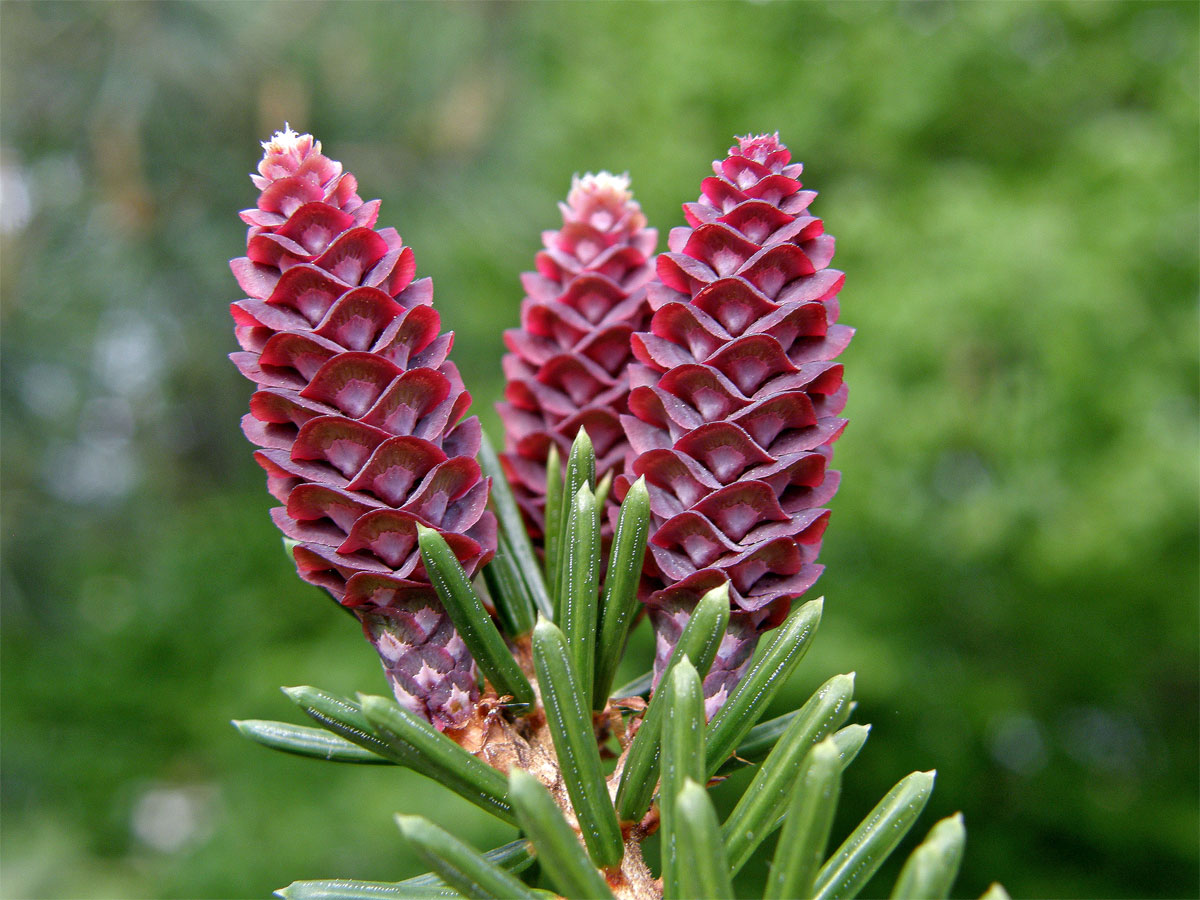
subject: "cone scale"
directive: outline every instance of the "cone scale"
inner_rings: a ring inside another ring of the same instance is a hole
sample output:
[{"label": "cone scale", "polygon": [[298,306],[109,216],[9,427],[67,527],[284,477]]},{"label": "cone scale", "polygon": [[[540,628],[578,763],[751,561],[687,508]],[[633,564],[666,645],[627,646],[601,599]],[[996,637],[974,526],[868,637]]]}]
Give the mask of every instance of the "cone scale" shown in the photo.
[{"label": "cone scale", "polygon": [[688,226],[673,229],[646,294],[653,314],[649,327],[632,336],[630,414],[621,417],[632,450],[624,473],[616,481],[616,496],[623,496],[632,480],[643,475],[650,489],[652,517],[649,548],[641,592],[656,633],[656,673],[660,673],[699,596],[728,580],[732,613],[726,640],[705,682],[707,715],[712,716],[744,673],[760,634],[780,623],[794,601],[811,587],[823,569],[816,561],[839,473],[827,470],[833,447],[846,422],[838,416],[847,401],[841,366],[834,362],[854,332],[837,322],[842,273],[830,268],[835,242],[808,208],[816,193],[802,189],[800,169],[776,135],[741,137],[703,182],[699,201],[683,205]]},{"label": "cone scale", "polygon": [[325,155],[314,138],[285,129],[267,142],[253,182],[260,192],[256,207],[240,214],[249,226],[246,255],[230,262],[246,298],[231,305],[240,352],[230,355],[237,368],[257,386],[242,426],[267,474],[269,492],[283,505],[272,510],[272,519],[291,541],[299,575],[354,612],[380,656],[398,702],[442,728],[468,717],[479,694],[475,664],[440,604],[420,558],[417,526],[438,530],[471,575],[496,551],[496,523],[486,505],[489,485],[475,460],[481,437],[477,418],[462,418],[471,400],[454,365],[447,360],[453,334],[441,332],[429,278],[415,280],[415,257],[393,228],[375,228],[380,202],[360,199],[354,177]]},{"label": "cone scale", "polygon": [[[654,275],[652,256],[658,239],[629,190],[629,178],[604,172],[575,178],[565,203],[560,204],[564,226],[543,233],[544,248],[536,257],[536,271],[523,273],[522,282],[527,295],[521,306],[520,328],[508,330],[503,337],[510,352],[502,359],[506,381],[505,401],[497,406],[505,428],[506,452],[500,456],[517,500],[535,537],[545,532],[546,464],[552,445],[564,461],[579,430],[585,428],[595,447],[597,480],[620,473],[629,449],[618,417],[628,411],[630,337],[650,320],[644,287]],[[608,535],[618,502],[611,495],[600,518]]]}]

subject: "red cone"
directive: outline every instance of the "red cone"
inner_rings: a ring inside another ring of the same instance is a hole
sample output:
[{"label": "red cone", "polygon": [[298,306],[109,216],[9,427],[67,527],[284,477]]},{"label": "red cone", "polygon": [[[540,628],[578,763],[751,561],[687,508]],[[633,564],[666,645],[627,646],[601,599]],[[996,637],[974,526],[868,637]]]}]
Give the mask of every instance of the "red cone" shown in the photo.
[{"label": "red cone", "polygon": [[469,574],[492,557],[496,544],[496,523],[486,504],[489,485],[475,460],[481,438],[477,418],[460,419],[471,401],[454,366],[446,360],[453,334],[441,334],[429,278],[414,281],[415,257],[393,228],[375,229],[379,200],[362,202],[353,177],[321,152],[319,142],[287,129],[264,144],[265,154],[252,180],[260,191],[257,206],[240,214],[248,225],[247,254],[230,265],[247,298],[231,305],[241,351],[231,357],[241,372],[257,385],[242,430],[260,449],[254,456],[268,474],[268,490],[284,505],[271,511],[276,524],[293,541],[299,575],[354,610],[380,654],[396,696],[404,706],[443,727],[465,719],[478,696],[475,665],[440,604],[423,567],[416,541],[417,523],[439,530]]},{"label": "red cone", "polygon": [[506,451],[501,457],[518,502],[535,536],[544,532],[546,464],[550,447],[556,444],[564,461],[581,426],[586,429],[596,451],[596,478],[620,474],[629,448],[618,418],[628,410],[631,333],[645,328],[651,314],[645,298],[645,285],[653,276],[652,256],[657,238],[631,194],[627,177],[602,173],[575,179],[565,204],[561,204],[564,227],[543,233],[545,249],[536,256],[537,271],[524,273],[522,280],[527,294],[521,308],[521,327],[505,332],[506,402],[497,406],[505,428]]},{"label": "red cone", "polygon": [[621,420],[633,450],[626,474],[617,480],[616,495],[622,496],[631,480],[644,474],[650,490],[653,516],[643,592],[658,638],[656,669],[660,672],[694,603],[706,591],[728,580],[733,611],[729,633],[705,683],[710,716],[741,677],[760,634],[781,622],[792,602],[811,587],[823,569],[816,561],[839,473],[826,471],[833,444],[846,424],[838,415],[847,401],[841,366],[833,361],[847,345],[854,331],[836,323],[843,273],[829,268],[835,241],[808,209],[816,193],[801,189],[800,172],[776,134],[741,138],[703,183],[700,201],[683,206],[689,226],[673,229],[647,296],[654,315],[648,330],[633,335],[632,349],[640,363],[631,372],[630,412]]}]

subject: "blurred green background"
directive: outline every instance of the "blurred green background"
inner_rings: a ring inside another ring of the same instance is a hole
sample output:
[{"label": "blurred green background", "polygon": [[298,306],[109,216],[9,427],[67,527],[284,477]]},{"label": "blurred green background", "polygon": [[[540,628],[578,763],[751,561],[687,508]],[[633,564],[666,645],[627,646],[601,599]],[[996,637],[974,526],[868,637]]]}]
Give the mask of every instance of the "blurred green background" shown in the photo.
[{"label": "blurred green background", "polygon": [[[414,775],[288,759],[239,740],[230,717],[293,718],[278,684],[312,683],[344,693],[385,689],[374,655],[351,622],[295,576],[266,513],[271,501],[237,424],[251,390],[224,358],[235,347],[226,306],[240,296],[225,261],[241,253],[259,143],[285,121],[316,134],[417,251],[486,428],[496,436],[501,330],[517,323],[519,282],[576,171],[627,168],[645,211],[664,236],[734,134],[778,129],[821,196],[815,208],[839,240],[843,319],[860,330],[845,357],[852,424],[836,450],[844,480],[824,548],[825,625],[779,712],[836,672],[858,671],[859,721],[874,723],[873,736],[848,776],[838,830],[844,833],[905,772],[938,767],[940,782],[919,830],[961,808],[970,834],[958,894],[976,896],[995,878],[1021,898],[1198,895],[1197,408],[1197,5],[1193,3],[739,4],[8,3],[0,7],[3,490],[2,887],[4,897],[260,897],[298,877],[401,878],[419,871],[391,821],[391,812],[421,810],[480,845],[507,839],[505,828]],[[644,627],[635,655],[650,659]]]}]

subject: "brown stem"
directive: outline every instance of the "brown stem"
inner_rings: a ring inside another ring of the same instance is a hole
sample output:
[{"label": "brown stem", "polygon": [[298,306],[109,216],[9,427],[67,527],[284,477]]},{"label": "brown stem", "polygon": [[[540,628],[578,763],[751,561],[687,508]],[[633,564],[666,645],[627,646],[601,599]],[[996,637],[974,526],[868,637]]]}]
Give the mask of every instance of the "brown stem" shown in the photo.
[{"label": "brown stem", "polygon": [[[532,673],[532,661],[527,642],[514,648],[514,654],[529,676],[537,697],[538,708],[524,716],[506,716],[505,698],[501,698],[487,685],[471,717],[462,726],[445,730],[446,734],[474,755],[506,775],[514,767],[526,770],[548,788],[568,822],[579,833],[578,822],[568,796],[542,706],[539,687]],[[616,900],[662,900],[662,881],[654,877],[642,856],[641,843],[658,828],[658,811],[654,806],[641,821],[624,828],[625,852],[620,865],[603,871]],[[621,710],[628,710],[628,702],[619,707],[611,703],[594,717],[598,742],[606,742],[614,733],[623,748],[615,769],[608,779],[609,795],[615,795],[628,750],[631,735],[640,723],[637,711],[627,724]]]}]

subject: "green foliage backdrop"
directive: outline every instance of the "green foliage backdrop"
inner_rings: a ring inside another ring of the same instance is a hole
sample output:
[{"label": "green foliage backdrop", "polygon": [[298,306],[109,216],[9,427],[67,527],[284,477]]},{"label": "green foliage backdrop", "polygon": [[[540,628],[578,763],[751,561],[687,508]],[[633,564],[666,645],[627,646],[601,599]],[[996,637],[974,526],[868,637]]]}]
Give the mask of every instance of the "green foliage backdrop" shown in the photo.
[{"label": "green foliage backdrop", "polygon": [[842,318],[860,331],[846,358],[851,424],[836,453],[844,478],[824,548],[826,623],[786,702],[793,703],[834,672],[857,670],[860,719],[876,727],[847,784],[844,812],[855,819],[903,772],[937,766],[941,775],[926,821],[962,808],[970,836],[960,891],[976,896],[995,877],[1019,897],[1196,896],[1197,886],[1197,6],[1192,3],[655,4],[9,3],[0,7],[3,344],[2,894],[9,897],[259,897],[297,877],[399,878],[416,872],[390,814],[420,809],[479,845],[506,838],[504,829],[415,776],[279,758],[238,738],[227,719],[290,715],[276,685],[312,682],[340,692],[384,689],[376,661],[351,621],[293,575],[266,512],[270,502],[237,424],[251,389],[223,358],[234,346],[226,305],[240,296],[224,261],[240,253],[257,143],[285,121],[317,134],[414,248],[448,327],[457,330],[456,359],[493,436],[503,328],[516,324],[519,282],[575,171],[626,168],[648,215],[664,236],[735,133],[778,129],[806,168],[847,276]]}]

